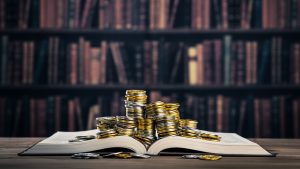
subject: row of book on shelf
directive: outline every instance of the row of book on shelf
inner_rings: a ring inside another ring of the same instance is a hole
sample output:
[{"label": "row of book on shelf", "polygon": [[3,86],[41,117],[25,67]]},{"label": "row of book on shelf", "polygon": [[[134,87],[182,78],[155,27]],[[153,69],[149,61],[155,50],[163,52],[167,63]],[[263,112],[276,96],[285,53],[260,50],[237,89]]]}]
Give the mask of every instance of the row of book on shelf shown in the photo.
[{"label": "row of book on shelf", "polygon": [[0,28],[19,28],[23,29],[30,28],[88,28],[111,29],[160,29],[183,28],[203,29],[216,28],[220,29],[239,28],[245,29],[254,28],[300,28],[300,0],[201,0],[24,0],[20,1],[16,0],[0,0]]},{"label": "row of book on shelf", "polygon": [[[277,138],[281,137],[300,138],[300,118],[300,100],[298,96],[296,97],[287,95],[283,95],[267,97],[243,96],[236,97],[220,95],[203,96],[188,94],[179,96],[178,94],[164,94],[153,90],[150,94],[151,101],[160,100],[167,102],[179,102],[180,106],[181,118],[191,118],[198,121],[198,128],[205,130],[227,132],[235,132],[246,137],[269,137]],[[84,130],[95,128],[95,118],[99,116],[108,116],[125,115],[122,97],[123,93],[114,92],[110,95],[106,95],[95,97],[82,96],[72,97],[59,95],[55,96],[34,97],[26,96],[17,98],[9,97],[1,97],[0,100],[0,133],[1,136],[48,136],[59,130],[67,131]]]},{"label": "row of book on shelf", "polygon": [[149,40],[137,42],[111,41],[90,41],[80,36],[77,41],[68,41],[55,36],[39,40],[21,40],[15,39],[5,36],[0,36],[0,85],[12,85],[45,84],[49,85],[66,84],[75,85],[80,84],[87,85],[110,84],[174,84],[207,85],[234,85],[257,84],[300,84],[300,43],[276,36],[269,38],[258,40],[245,40],[233,39],[227,34],[223,39],[216,39],[204,40],[196,43],[176,42]]}]

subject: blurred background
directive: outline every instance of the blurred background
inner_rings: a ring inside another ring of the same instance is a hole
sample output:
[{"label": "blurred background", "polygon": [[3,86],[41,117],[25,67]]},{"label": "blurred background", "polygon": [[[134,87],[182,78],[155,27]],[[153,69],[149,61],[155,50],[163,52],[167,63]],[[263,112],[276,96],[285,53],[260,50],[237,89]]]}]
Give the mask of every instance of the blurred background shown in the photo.
[{"label": "blurred background", "polygon": [[125,115],[124,98],[126,89],[146,89],[150,102],[159,100],[180,103],[181,118],[190,118],[198,120],[198,128],[212,131],[235,132],[245,137],[288,138],[299,138],[300,134],[300,85],[300,0],[0,0],[0,136],[11,137],[35,137],[48,136],[59,130],[66,131],[86,130],[95,128],[95,118],[99,116]]}]

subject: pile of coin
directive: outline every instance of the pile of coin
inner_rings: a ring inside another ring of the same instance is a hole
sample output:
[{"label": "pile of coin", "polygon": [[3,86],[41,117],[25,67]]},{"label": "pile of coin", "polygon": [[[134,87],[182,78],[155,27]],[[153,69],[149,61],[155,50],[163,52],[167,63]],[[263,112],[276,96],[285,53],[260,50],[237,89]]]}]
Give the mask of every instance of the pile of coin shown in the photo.
[{"label": "pile of coin", "polygon": [[179,122],[179,127],[188,127],[194,129],[198,128],[197,127],[197,123],[199,123],[195,120],[189,119],[180,119]]},{"label": "pile of coin", "polygon": [[126,114],[127,117],[130,117],[136,120],[138,119],[142,119],[144,116],[144,107],[147,101],[147,97],[146,92],[145,90],[126,90],[125,101],[124,99],[125,104]]},{"label": "pile of coin", "polygon": [[117,116],[116,119],[117,121],[116,126],[116,130],[119,136],[120,135],[133,136],[135,134],[136,128],[136,124],[133,118],[128,117],[124,116]]}]

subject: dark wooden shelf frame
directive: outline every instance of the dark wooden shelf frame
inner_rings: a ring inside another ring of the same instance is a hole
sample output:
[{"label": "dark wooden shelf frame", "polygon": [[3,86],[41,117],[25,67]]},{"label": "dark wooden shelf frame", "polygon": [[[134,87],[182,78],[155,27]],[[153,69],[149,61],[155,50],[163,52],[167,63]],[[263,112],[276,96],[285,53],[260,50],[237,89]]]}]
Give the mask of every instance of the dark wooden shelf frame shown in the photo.
[{"label": "dark wooden shelf frame", "polygon": [[264,96],[277,95],[300,95],[300,85],[254,85],[232,86],[221,85],[219,86],[202,86],[180,85],[87,85],[29,85],[21,86],[0,86],[0,96],[7,96],[34,95],[57,95],[61,94],[74,95],[99,95],[108,94],[115,91],[122,92],[128,89],[141,89],[149,91],[175,92],[178,93],[185,94],[210,95],[224,94],[225,95],[260,95]]},{"label": "dark wooden shelf frame", "polygon": [[119,39],[132,40],[157,39],[176,40],[184,41],[187,40],[191,41],[205,39],[214,38],[218,38],[222,37],[226,35],[230,35],[235,37],[253,39],[269,37],[274,36],[283,36],[287,38],[293,39],[297,39],[298,35],[300,35],[300,29],[236,29],[230,29],[226,30],[218,29],[196,30],[192,29],[181,29],[159,30],[115,30],[109,29],[105,30],[93,29],[22,29],[6,29],[4,30],[0,30],[0,35],[8,35],[13,37],[22,38],[27,38],[31,39],[42,38],[50,36],[61,36],[67,38],[78,38],[78,36],[83,36],[89,38],[106,39],[117,40]]}]

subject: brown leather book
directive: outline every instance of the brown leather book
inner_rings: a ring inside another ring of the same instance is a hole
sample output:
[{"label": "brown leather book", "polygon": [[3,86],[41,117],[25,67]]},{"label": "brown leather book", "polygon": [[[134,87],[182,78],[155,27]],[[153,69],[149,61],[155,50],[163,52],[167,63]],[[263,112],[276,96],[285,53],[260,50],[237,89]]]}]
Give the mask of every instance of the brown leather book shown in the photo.
[{"label": "brown leather book", "polygon": [[282,138],[286,137],[286,113],[285,100],[285,96],[279,96],[279,109],[280,125],[280,137]]},{"label": "brown leather book", "polygon": [[28,48],[29,48],[28,51],[29,55],[28,53],[28,82],[29,84],[33,84],[33,79],[35,58],[34,55],[35,57],[35,43],[33,41],[29,41]]},{"label": "brown leather book", "polygon": [[25,41],[22,43],[23,49],[23,58],[22,63],[23,61],[22,77],[22,84],[27,84],[29,83],[28,79],[29,74],[28,70],[29,72],[29,66],[28,68],[29,64],[28,65],[29,57],[29,48],[28,43],[29,42]]},{"label": "brown leather book", "polygon": [[64,27],[64,21],[66,13],[65,9],[68,7],[64,5],[66,5],[66,0],[58,0],[57,3],[57,12],[56,25],[55,23],[56,27],[56,28],[60,28],[60,29]]},{"label": "brown leather book", "polygon": [[152,57],[151,53],[152,55],[151,42],[149,41],[145,41],[144,44],[144,68],[143,66],[144,70],[144,81],[146,85],[148,85],[152,84],[153,71],[152,70]]},{"label": "brown leather book", "polygon": [[35,107],[36,105],[35,111],[36,109],[35,114],[37,118],[34,120],[36,120],[36,124],[35,129],[37,133],[37,135],[35,136],[43,137],[47,136],[47,129],[46,125],[47,115],[47,100],[44,98],[38,98],[37,100],[36,98],[36,102]]},{"label": "brown leather book", "polygon": [[106,82],[106,69],[107,63],[106,65],[107,51],[107,47],[108,49],[107,43],[106,41],[102,41],[100,45],[101,45],[101,58],[100,60],[101,64],[101,68],[99,69],[101,69],[100,73],[101,71],[100,82],[101,84],[105,84]]},{"label": "brown leather book", "polygon": [[124,14],[126,17],[125,24],[125,28],[130,29],[132,28],[133,21],[131,20],[133,20],[132,15],[133,17],[133,7],[132,9],[133,4],[133,0],[127,0],[125,4],[124,4],[126,7],[125,14]]},{"label": "brown leather book", "polygon": [[68,131],[75,131],[75,127],[76,127],[75,123],[76,113],[76,104],[75,99],[72,99],[68,101],[68,117],[67,115],[68,119]]},{"label": "brown leather book", "polygon": [[78,44],[74,43],[71,43],[69,48],[70,56],[69,54],[70,58],[70,66],[71,64],[70,68],[69,77],[71,86],[72,85],[76,85],[78,82],[77,76],[78,68]]},{"label": "brown leather book", "polygon": [[251,82],[252,84],[256,84],[257,82],[257,59],[258,55],[257,42],[253,41],[252,43],[251,41]]},{"label": "brown leather book", "polygon": [[221,85],[222,83],[222,74],[223,70],[222,63],[222,52],[221,54],[222,48],[222,41],[220,40],[215,40],[214,43],[214,60],[215,62],[214,67],[215,65],[214,75],[215,79],[214,80],[215,85]]},{"label": "brown leather book", "polygon": [[300,118],[299,111],[300,113],[300,108],[299,106],[300,102],[299,98],[297,98],[293,100],[292,103],[293,108],[292,109],[292,115],[293,119],[292,117],[293,121],[292,123],[293,125],[293,137],[295,138],[299,138],[300,136],[299,128],[300,128],[299,122]]},{"label": "brown leather book", "polygon": [[80,24],[81,28],[87,28],[88,24],[88,17],[92,17],[90,16],[89,15],[89,11],[90,11],[92,6],[93,0],[85,0],[84,2],[84,6],[82,14],[82,19],[81,17]]},{"label": "brown leather book", "polygon": [[36,113],[36,100],[33,98],[31,98],[30,101],[30,110],[29,108],[30,112],[29,110],[30,114],[30,121],[29,126],[30,124],[30,130],[29,132],[31,137],[33,137],[37,136],[36,133],[36,127],[38,127],[36,123],[36,118],[37,120]]},{"label": "brown leather book", "polygon": [[107,8],[109,2],[107,1],[109,0],[100,0],[99,2],[98,17],[98,28],[100,29],[104,29],[105,27],[106,17],[106,13],[105,9]]},{"label": "brown leather book", "polygon": [[251,63],[251,42],[247,41],[246,44],[246,84],[250,84],[252,83],[251,78],[251,70],[252,72]]},{"label": "brown leather book", "polygon": [[228,29],[229,25],[228,20],[228,0],[222,0],[222,28],[224,29]]},{"label": "brown leather book", "polygon": [[254,122],[255,136],[256,138],[260,138],[261,136],[261,126],[260,128],[261,122],[261,114],[265,112],[261,112],[261,108],[260,108],[261,106],[260,101],[257,97],[255,100],[254,98]]},{"label": "brown leather book", "polygon": [[197,53],[197,77],[198,75],[197,80],[197,84],[200,85],[204,85],[204,57],[203,48],[203,44],[199,43],[199,45],[198,43],[196,47]]},{"label": "brown leather book", "polygon": [[101,58],[100,48],[94,48],[96,47],[92,48],[91,49],[90,67],[90,84],[92,85],[96,85],[100,83],[101,69],[100,70],[101,64],[100,56]]},{"label": "brown leather book", "polygon": [[217,98],[216,113],[216,117],[217,131],[219,132],[223,131],[223,117],[224,99],[222,98],[225,98],[221,95],[218,95]]},{"label": "brown leather book", "polygon": [[262,137],[265,137],[270,138],[271,136],[271,100],[269,99],[262,99],[262,113],[263,111],[262,115],[262,119],[264,120],[261,126],[262,128]]},{"label": "brown leather book", "polygon": [[203,13],[203,24],[202,24],[204,29],[209,29],[210,27],[210,11],[211,7],[210,4],[210,0],[203,0],[203,9],[202,7],[203,11],[202,9]]},{"label": "brown leather book", "polygon": [[91,71],[91,50],[90,52],[91,45],[89,41],[85,41],[84,44],[84,54],[83,58],[84,57],[83,61],[84,65],[84,84],[89,85],[90,83],[90,79],[91,79],[90,75]]},{"label": "brown leather book", "polygon": [[61,109],[61,96],[55,96],[54,99],[54,105],[55,121],[55,131],[57,131],[61,130],[61,112],[62,114]]},{"label": "brown leather book", "polygon": [[196,85],[198,81],[197,78],[198,80],[198,73],[197,66],[198,68],[197,61],[197,48],[195,47],[189,47],[187,53],[188,51],[188,81],[190,85]]},{"label": "brown leather book", "polygon": [[114,10],[115,14],[115,19],[114,17],[115,21],[115,28],[118,29],[122,29],[123,27],[122,22],[122,18],[123,14],[122,13],[122,7],[123,3],[122,5],[123,1],[121,0],[115,0],[115,12]]},{"label": "brown leather book", "polygon": [[153,84],[157,84],[158,82],[158,72],[159,74],[158,69],[159,53],[158,54],[159,42],[157,41],[152,41],[152,73],[153,71],[152,76],[153,74],[152,80]]},{"label": "brown leather book", "polygon": [[239,110],[240,112],[238,124],[238,128],[237,130],[239,134],[242,134],[244,128],[246,117],[246,108],[247,104],[246,100],[242,100],[240,104],[240,108]]},{"label": "brown leather book", "polygon": [[118,81],[119,79],[120,84],[127,84],[127,78],[126,74],[127,72],[125,70],[125,66],[122,59],[120,48],[120,44],[117,42],[112,42],[111,41],[110,46],[112,53],[112,57],[114,61],[117,71],[118,77]]},{"label": "brown leather book", "polygon": [[40,28],[46,28],[46,9],[47,3],[46,5],[46,0],[40,0],[39,8],[40,12],[39,10],[40,15],[39,20]]},{"label": "brown leather book", "polygon": [[269,0],[262,0],[262,22],[263,20],[262,24],[264,29],[269,28],[269,11],[268,13],[269,9]]},{"label": "brown leather book", "polygon": [[149,27],[152,31],[155,27],[155,23],[154,25],[155,21],[155,10],[156,12],[155,7],[155,0],[148,0],[150,1],[149,6]]}]

